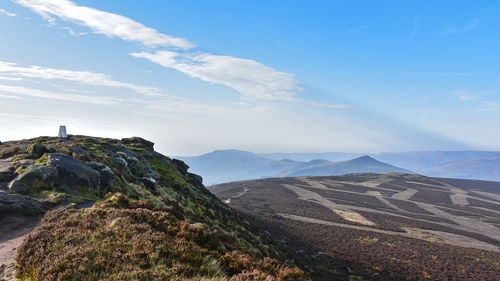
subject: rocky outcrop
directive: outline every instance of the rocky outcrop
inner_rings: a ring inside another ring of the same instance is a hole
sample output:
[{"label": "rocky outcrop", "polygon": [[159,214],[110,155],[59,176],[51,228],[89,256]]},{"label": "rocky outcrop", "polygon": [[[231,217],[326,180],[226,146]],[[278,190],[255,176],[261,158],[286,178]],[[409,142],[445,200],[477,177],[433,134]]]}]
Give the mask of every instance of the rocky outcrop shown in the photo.
[{"label": "rocky outcrop", "polygon": [[47,148],[41,144],[40,143],[31,144],[28,150],[29,154],[34,158],[38,158],[42,156],[43,154],[48,152]]},{"label": "rocky outcrop", "polygon": [[[49,190],[53,189],[71,194],[78,194],[82,192],[88,192],[97,190],[106,189],[114,179],[114,172],[104,164],[96,162],[91,162],[90,166],[70,156],[60,153],[50,153],[45,155],[47,161],[41,165],[31,165],[14,180],[9,185],[12,191],[23,194],[30,194],[45,190]],[[93,169],[93,165],[97,170]]]},{"label": "rocky outcrop", "polygon": [[94,161],[90,161],[92,162],[85,162],[88,166],[95,170],[99,172],[100,176],[100,188],[101,190],[105,190],[109,187],[110,187],[113,182],[115,178],[115,174],[112,169],[107,166],[106,164],[100,162]]},{"label": "rocky outcrop", "polygon": [[54,167],[50,166],[43,166],[31,165],[21,174],[13,181],[9,185],[10,190],[22,194],[29,194],[38,192],[42,190],[52,189],[54,183],[59,175],[58,169]]},{"label": "rocky outcrop", "polygon": [[15,176],[15,169],[14,164],[13,162],[1,161],[0,162],[0,183],[7,182],[8,182],[14,178]]},{"label": "rocky outcrop", "polygon": [[18,214],[27,215],[40,214],[46,211],[41,203],[37,200],[31,197],[18,194],[11,194],[6,192],[0,191],[0,214]]}]

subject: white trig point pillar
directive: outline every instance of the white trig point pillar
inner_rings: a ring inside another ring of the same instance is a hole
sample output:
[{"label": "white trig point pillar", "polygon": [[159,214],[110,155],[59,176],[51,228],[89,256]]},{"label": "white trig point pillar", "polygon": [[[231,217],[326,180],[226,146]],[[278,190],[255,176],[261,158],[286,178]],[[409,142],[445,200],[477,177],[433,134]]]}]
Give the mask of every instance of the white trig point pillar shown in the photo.
[{"label": "white trig point pillar", "polygon": [[66,138],[67,137],[66,126],[62,125],[61,125],[59,129],[58,137],[62,138]]}]

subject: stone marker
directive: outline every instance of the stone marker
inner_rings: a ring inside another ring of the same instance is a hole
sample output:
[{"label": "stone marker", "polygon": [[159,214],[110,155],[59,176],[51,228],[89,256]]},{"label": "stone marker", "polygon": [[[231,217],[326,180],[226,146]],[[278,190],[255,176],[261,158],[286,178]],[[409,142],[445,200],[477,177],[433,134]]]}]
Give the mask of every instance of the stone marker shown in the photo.
[{"label": "stone marker", "polygon": [[62,138],[66,138],[67,137],[66,126],[61,125],[59,129],[58,137]]}]

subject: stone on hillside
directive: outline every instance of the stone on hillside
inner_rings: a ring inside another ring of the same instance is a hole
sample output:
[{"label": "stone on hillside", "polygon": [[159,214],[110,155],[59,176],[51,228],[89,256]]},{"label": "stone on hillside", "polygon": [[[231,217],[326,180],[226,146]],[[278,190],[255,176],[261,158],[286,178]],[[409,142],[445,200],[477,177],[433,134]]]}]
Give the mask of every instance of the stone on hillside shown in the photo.
[{"label": "stone on hillside", "polygon": [[0,149],[0,159],[3,159],[11,157],[19,153],[20,149],[21,150],[19,146],[14,146],[10,147],[7,147]]},{"label": "stone on hillside", "polygon": [[70,193],[76,191],[90,191],[99,188],[101,175],[101,174],[84,163],[70,156],[60,153],[52,153],[48,155],[47,166],[56,167],[59,173],[58,178],[56,182],[61,190],[64,190]]},{"label": "stone on hillside", "polygon": [[[102,187],[107,187],[111,182],[115,174],[107,170],[102,166],[103,174],[95,170],[84,163],[68,155],[60,153],[48,153],[46,161],[43,166],[35,165],[27,163],[28,166],[25,171],[21,174],[9,184],[10,189],[18,193],[25,194],[35,193],[44,190],[49,190],[53,189],[66,192],[72,194],[78,194],[83,191],[88,192],[98,190]],[[104,178],[103,184],[107,186],[101,186],[101,178]]]},{"label": "stone on hillside", "polygon": [[17,194],[11,194],[6,192],[0,191],[0,213],[5,214],[17,214],[30,215],[44,213],[45,210],[40,202],[35,199],[28,196]]},{"label": "stone on hillside", "polygon": [[196,186],[201,187],[203,186],[203,178],[197,174],[189,173],[188,172],[189,182]]},{"label": "stone on hillside", "polygon": [[151,191],[156,192],[156,180],[152,178],[148,177],[142,177],[140,180],[140,181],[147,189]]},{"label": "stone on hillside", "polygon": [[40,143],[31,144],[28,150],[29,153],[32,157],[37,158],[41,157],[43,154],[48,152],[47,148],[41,144]]},{"label": "stone on hillside", "polygon": [[58,169],[54,167],[48,166],[41,166],[31,165],[21,174],[13,181],[9,184],[10,190],[19,193],[23,194],[27,194],[44,190],[52,189],[52,183],[59,176]]},{"label": "stone on hillside", "polygon": [[8,182],[12,180],[15,176],[15,171],[14,164],[13,162],[9,162],[1,161],[0,164],[0,182]]},{"label": "stone on hillside", "polygon": [[125,175],[128,176],[130,175],[130,170],[128,166],[128,163],[124,158],[120,157],[114,157],[116,158],[112,158],[113,163],[117,166],[120,172]]},{"label": "stone on hillside", "polygon": [[172,162],[176,167],[182,174],[186,175],[189,168],[189,166],[182,161],[177,159],[172,159]]},{"label": "stone on hillside", "polygon": [[134,137],[130,138],[124,138],[120,140],[120,142],[122,145],[134,147],[134,148],[145,149],[153,150],[154,144],[154,143],[139,137]]},{"label": "stone on hillside", "polygon": [[101,190],[107,189],[112,183],[113,182],[115,178],[115,174],[111,168],[109,168],[106,164],[99,162],[94,161],[90,162],[86,162],[87,165],[93,169],[99,172],[101,176],[100,179],[100,186]]}]

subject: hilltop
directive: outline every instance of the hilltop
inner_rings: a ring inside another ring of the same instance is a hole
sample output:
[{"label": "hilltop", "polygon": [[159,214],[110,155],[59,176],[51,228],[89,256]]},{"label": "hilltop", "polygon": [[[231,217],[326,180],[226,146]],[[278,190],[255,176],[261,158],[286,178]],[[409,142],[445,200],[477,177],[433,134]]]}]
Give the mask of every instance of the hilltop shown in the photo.
[{"label": "hilltop", "polygon": [[[7,263],[0,266],[0,277],[13,279],[13,274],[24,280],[253,280],[309,280],[307,276],[273,240],[269,235],[259,231],[213,195],[203,186],[201,177],[188,172],[188,166],[181,161],[166,157],[154,151],[152,142],[137,137],[118,140],[84,136],[69,136],[65,138],[42,137],[25,140],[0,143],[0,242],[3,248],[24,240],[17,250],[16,264]],[[33,231],[28,227],[38,225]]]}]

